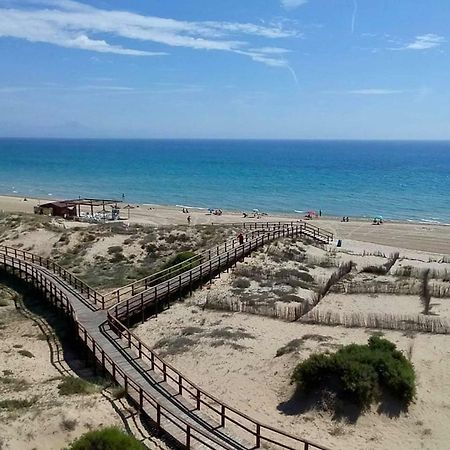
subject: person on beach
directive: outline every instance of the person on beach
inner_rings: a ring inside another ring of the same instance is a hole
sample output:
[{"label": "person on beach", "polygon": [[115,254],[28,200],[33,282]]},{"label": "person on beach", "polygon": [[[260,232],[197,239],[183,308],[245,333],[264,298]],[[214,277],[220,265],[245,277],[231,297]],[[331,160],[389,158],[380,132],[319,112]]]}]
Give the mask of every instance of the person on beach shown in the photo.
[{"label": "person on beach", "polygon": [[191,223],[191,216],[189,216],[191,215],[187,216],[187,221],[189,226]]},{"label": "person on beach", "polygon": [[240,245],[243,245],[244,241],[244,237],[242,233],[241,232],[238,236],[238,240]]}]

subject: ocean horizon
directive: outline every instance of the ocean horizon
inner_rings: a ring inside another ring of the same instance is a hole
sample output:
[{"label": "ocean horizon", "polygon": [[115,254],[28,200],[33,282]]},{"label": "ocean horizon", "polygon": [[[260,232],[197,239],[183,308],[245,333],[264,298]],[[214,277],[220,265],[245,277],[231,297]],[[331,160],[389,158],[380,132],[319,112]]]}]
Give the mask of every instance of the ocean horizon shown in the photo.
[{"label": "ocean horizon", "polygon": [[45,198],[103,197],[121,199],[124,193],[126,202],[159,204],[247,211],[257,209],[271,213],[303,214],[307,210],[321,210],[325,215],[337,216],[370,217],[381,214],[387,220],[417,221],[450,224],[450,141],[354,141],[332,140],[288,140],[100,139],[80,139],[0,138],[0,192],[5,195],[15,195]]}]

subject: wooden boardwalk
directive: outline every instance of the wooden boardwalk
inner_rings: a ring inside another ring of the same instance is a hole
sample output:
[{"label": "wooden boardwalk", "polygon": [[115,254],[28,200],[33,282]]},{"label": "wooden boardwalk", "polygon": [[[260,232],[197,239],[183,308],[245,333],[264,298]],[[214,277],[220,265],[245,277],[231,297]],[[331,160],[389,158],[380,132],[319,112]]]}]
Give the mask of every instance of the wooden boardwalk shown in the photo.
[{"label": "wooden boardwalk", "polygon": [[[246,224],[249,231],[242,245],[234,241],[227,242],[210,250],[188,264],[154,276],[150,282],[141,280],[107,299],[50,260],[41,258],[30,253],[6,247],[0,247],[0,262],[3,267],[29,282],[42,291],[49,301],[65,313],[77,337],[82,341],[89,356],[101,370],[121,385],[141,413],[182,447],[190,449],[232,449],[281,448],[294,450],[305,449],[327,449],[319,445],[258,422],[226,404],[200,388],[163,360],[129,330],[129,323],[138,320],[145,320],[146,312],[151,309],[157,313],[160,306],[170,302],[171,298],[193,290],[198,284],[211,279],[222,270],[227,269],[262,245],[284,236],[307,236],[324,244],[332,241],[332,235],[308,224],[300,223],[276,224],[262,224]],[[113,303],[109,309],[104,308]]]}]

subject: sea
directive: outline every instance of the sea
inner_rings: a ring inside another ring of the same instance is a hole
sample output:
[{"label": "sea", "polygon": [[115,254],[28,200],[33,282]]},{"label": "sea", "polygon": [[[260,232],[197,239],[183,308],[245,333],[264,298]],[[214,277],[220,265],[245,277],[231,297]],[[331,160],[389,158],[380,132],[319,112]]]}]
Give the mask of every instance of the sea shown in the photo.
[{"label": "sea", "polygon": [[322,211],[324,215],[370,218],[381,214],[385,220],[395,220],[450,224],[450,142],[400,141],[362,141],[224,140],[18,139],[2,138],[0,142],[0,193],[5,195],[34,196],[42,198],[74,198],[78,197],[123,199],[130,203],[180,205],[195,208],[219,208],[224,210],[251,211],[258,208],[259,212],[296,214],[300,217],[308,210]]}]

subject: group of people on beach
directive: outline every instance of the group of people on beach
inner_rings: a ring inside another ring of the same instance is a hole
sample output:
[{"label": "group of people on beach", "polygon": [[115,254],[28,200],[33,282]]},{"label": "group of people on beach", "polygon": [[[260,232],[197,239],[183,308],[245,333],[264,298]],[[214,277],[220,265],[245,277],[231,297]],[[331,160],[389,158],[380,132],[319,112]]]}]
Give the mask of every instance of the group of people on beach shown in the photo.
[{"label": "group of people on beach", "polygon": [[343,216],[341,222],[349,222],[349,217],[348,216],[344,217],[346,216]]}]

